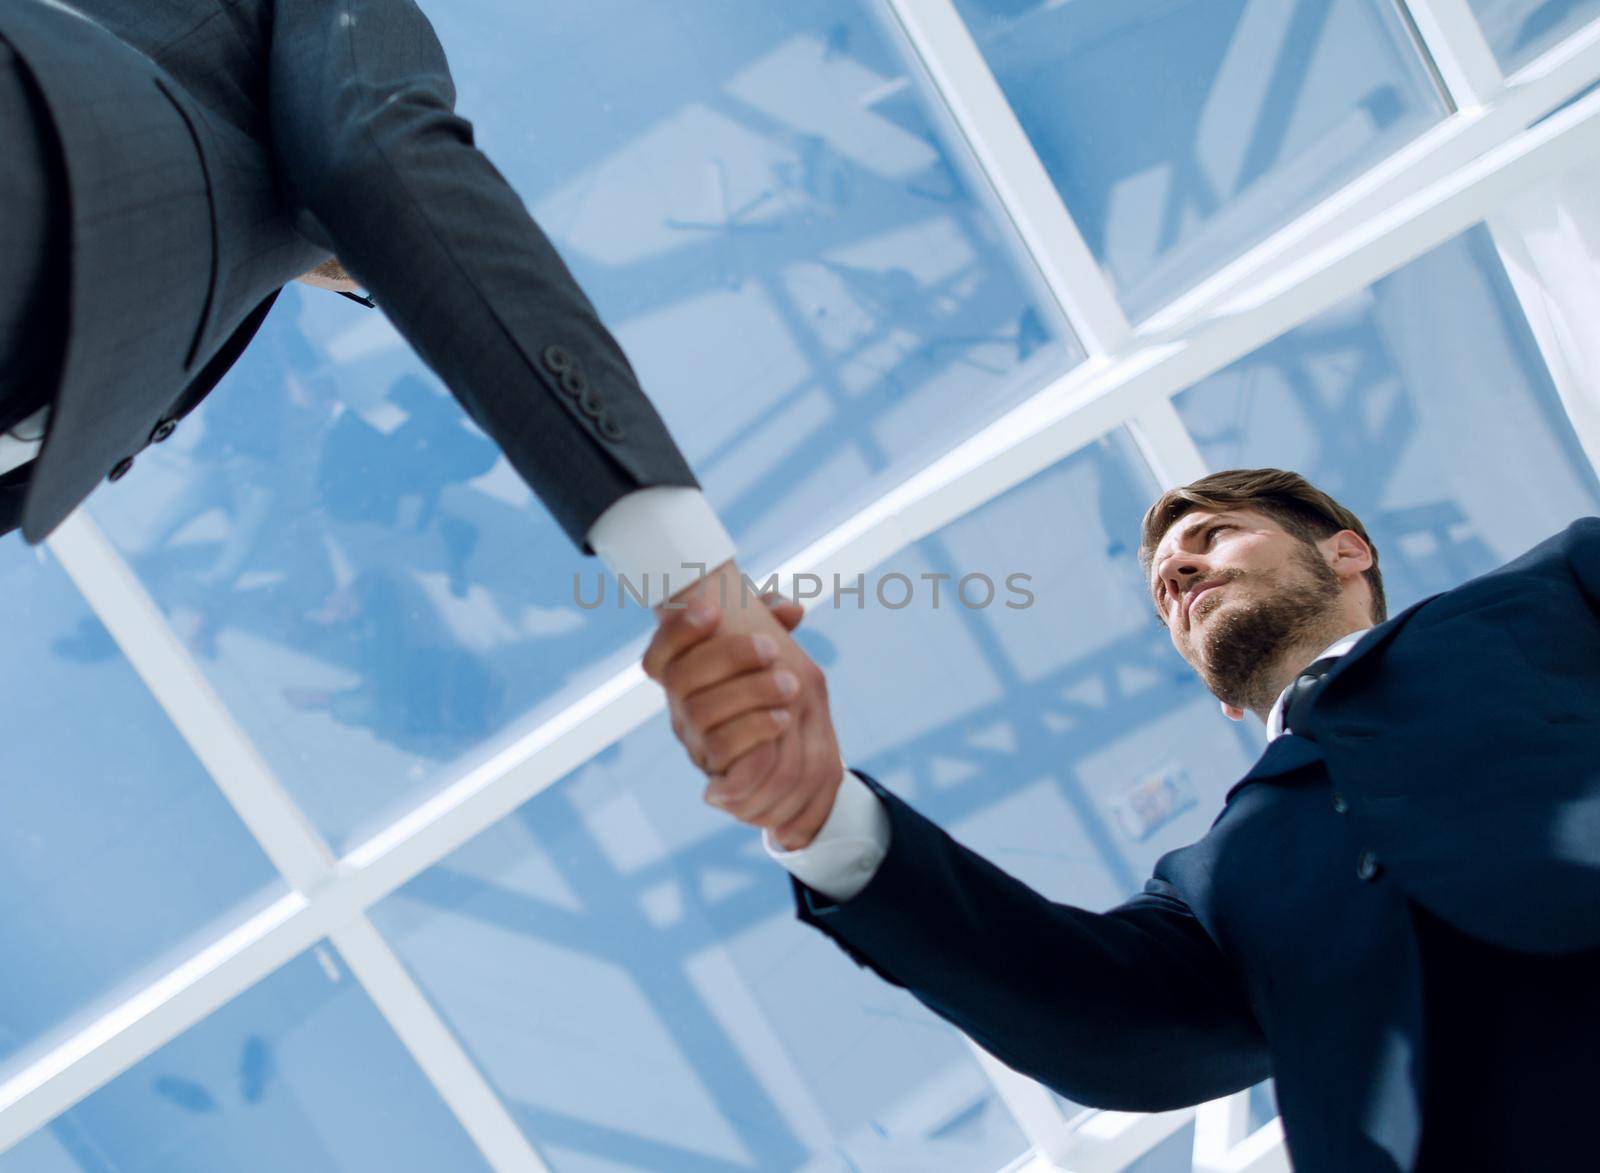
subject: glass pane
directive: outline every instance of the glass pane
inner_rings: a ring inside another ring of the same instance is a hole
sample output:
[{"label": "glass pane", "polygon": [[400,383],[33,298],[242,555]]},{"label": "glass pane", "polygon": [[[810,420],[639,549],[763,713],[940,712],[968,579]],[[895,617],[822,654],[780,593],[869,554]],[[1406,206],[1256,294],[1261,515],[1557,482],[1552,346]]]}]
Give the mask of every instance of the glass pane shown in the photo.
[{"label": "glass pane", "polygon": [[1579,517],[1600,512],[1600,485],[1581,451],[1485,228],[1475,228],[1180,396],[1177,406],[1212,468],[1271,466],[1297,470],[1359,515],[1379,548],[1390,613],[1507,561]]},{"label": "glass pane", "polygon": [[1269,1079],[1251,1088],[1249,1092],[1249,1105],[1248,1130],[1253,1132],[1280,1116],[1274,1080]]},{"label": "glass pane", "polygon": [[[997,1169],[1027,1147],[953,1031],[795,920],[785,874],[763,854],[758,835],[703,805],[700,782],[660,716],[381,904],[375,916],[555,1169]],[[827,672],[844,753],[999,864],[1051,895],[1093,907],[1109,907],[1140,886],[1158,854],[1200,836],[1227,788],[1259,753],[1260,732],[1228,722],[1173,650],[1146,599],[1135,557],[1139,519],[1157,490],[1118,439],[1096,444],[905,552],[867,576],[864,607],[820,605],[798,634]]]},{"label": "glass pane", "polygon": [[1444,103],[1391,0],[955,0],[1052,180],[1132,318],[1145,317],[1398,148],[1445,115]]},{"label": "glass pane", "polygon": [[555,1171],[858,1170],[942,1169],[992,1173],[1028,1147],[962,1042],[901,992],[880,984],[793,921],[787,886],[751,836],[705,810],[664,726],[654,722],[410,884],[375,910],[375,917]]},{"label": "glass pane", "polygon": [[1515,70],[1600,16],[1600,0],[1469,0],[1503,69],[1509,72]]},{"label": "glass pane", "polygon": [[0,540],[0,641],[7,665],[0,682],[0,956],[9,959],[0,982],[0,1070],[11,1068],[95,1011],[171,967],[287,890],[286,886],[50,554],[13,536]]},{"label": "glass pane", "polygon": [[0,1157],[0,1173],[438,1173],[487,1173],[487,1163],[333,950],[322,944],[243,994]]},{"label": "glass pane", "polygon": [[1123,1166],[1121,1173],[1191,1173],[1194,1168],[1194,1124],[1190,1122],[1167,1137],[1152,1149]]},{"label": "glass pane", "polygon": [[[751,5],[725,0],[608,0],[551,7],[464,0],[431,6],[480,141],[555,240],[625,347],[753,571],[810,540],[1069,367],[1080,352],[1029,299],[1004,232],[972,194],[866,0]],[[601,569],[577,551],[380,316],[325,293],[292,286],[242,363],[199,415],[94,507],[318,828],[340,847],[416,800],[528,714],[544,715],[635,654],[605,659],[648,630],[641,608],[587,610],[575,604],[574,575]]]}]

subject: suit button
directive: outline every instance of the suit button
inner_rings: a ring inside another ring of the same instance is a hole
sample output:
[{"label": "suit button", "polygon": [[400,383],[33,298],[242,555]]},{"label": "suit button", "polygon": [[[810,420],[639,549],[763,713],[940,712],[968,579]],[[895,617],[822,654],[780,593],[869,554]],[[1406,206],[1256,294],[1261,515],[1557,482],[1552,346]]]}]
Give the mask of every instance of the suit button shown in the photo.
[{"label": "suit button", "polygon": [[620,425],[609,415],[602,415],[597,422],[597,427],[601,434],[608,440],[617,441],[623,437],[623,431]]},{"label": "suit button", "polygon": [[1368,850],[1362,852],[1357,861],[1356,872],[1358,878],[1364,882],[1372,882],[1376,880],[1383,869],[1380,862],[1374,851]]},{"label": "suit button", "polygon": [[543,359],[547,369],[559,375],[564,373],[571,369],[574,364],[571,354],[565,349],[557,345],[550,345],[543,351]]},{"label": "suit button", "polygon": [[561,385],[564,391],[574,396],[580,396],[590,389],[586,377],[580,369],[569,369],[561,375]]},{"label": "suit button", "polygon": [[167,419],[157,423],[150,436],[150,443],[160,443],[165,441],[175,432],[177,425],[175,420]]},{"label": "suit button", "polygon": [[117,463],[109,473],[107,479],[111,482],[119,481],[130,471],[134,464],[133,457],[126,457]]},{"label": "suit button", "polygon": [[604,406],[600,396],[591,388],[586,388],[579,400],[579,405],[584,414],[593,419],[597,420],[604,415]]},{"label": "suit button", "polygon": [[1340,792],[1334,792],[1332,796],[1332,802],[1334,813],[1343,814],[1348,813],[1349,807],[1347,799]]}]

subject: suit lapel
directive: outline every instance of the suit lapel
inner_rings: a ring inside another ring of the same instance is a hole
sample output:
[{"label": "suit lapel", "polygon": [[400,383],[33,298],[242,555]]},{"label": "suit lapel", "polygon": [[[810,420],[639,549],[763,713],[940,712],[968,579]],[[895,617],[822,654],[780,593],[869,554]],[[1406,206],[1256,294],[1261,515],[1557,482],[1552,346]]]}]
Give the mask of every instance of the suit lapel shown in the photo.
[{"label": "suit lapel", "polygon": [[[1273,740],[1249,772],[1229,790],[1228,797],[1247,783],[1282,777],[1321,760],[1322,756],[1317,744],[1308,738],[1287,733]],[[1319,697],[1367,657],[1387,643],[1420,607],[1439,596],[1435,595],[1420,601],[1368,632],[1327,671],[1312,699]]]},{"label": "suit lapel", "polygon": [[1417,602],[1383,623],[1376,626],[1369,631],[1347,652],[1330,667],[1320,683],[1317,695],[1334,685],[1336,681],[1368,656],[1389,642],[1418,609],[1439,596],[1435,594]]},{"label": "suit lapel", "polygon": [[1315,743],[1288,732],[1270,742],[1262,755],[1248,773],[1230,789],[1224,801],[1231,799],[1234,793],[1248,783],[1281,777],[1321,760],[1321,753]]}]

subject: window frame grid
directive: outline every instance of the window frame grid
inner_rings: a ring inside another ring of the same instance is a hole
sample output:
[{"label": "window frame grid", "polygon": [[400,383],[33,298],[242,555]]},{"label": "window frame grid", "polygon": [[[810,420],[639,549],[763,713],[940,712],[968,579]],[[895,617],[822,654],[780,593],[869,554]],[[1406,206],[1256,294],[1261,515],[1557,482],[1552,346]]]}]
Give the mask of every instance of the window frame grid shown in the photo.
[{"label": "window frame grid", "polygon": [[1506,79],[1468,0],[1402,0],[1423,47],[1430,56],[1450,99],[1458,110],[1481,106],[1494,99],[1506,85]]},{"label": "window frame grid", "polygon": [[[1600,272],[1589,267],[1580,276],[1556,281],[1538,265],[1537,223],[1553,218],[1563,223],[1557,234],[1574,255],[1583,255],[1587,246],[1571,226],[1586,214],[1580,192],[1564,177],[1551,184],[1548,191],[1530,192],[1512,201],[1486,220],[1492,241],[1580,443],[1592,464],[1600,468],[1600,373],[1587,369],[1564,345],[1556,317],[1572,323],[1584,320],[1584,305],[1600,303]],[[1578,41],[1600,44],[1600,19],[1506,79],[1469,5],[1469,0],[1410,0],[1425,49],[1434,57],[1457,105],[1480,105],[1493,100],[1518,78],[1549,75],[1557,61],[1570,59]]]},{"label": "window frame grid", "polygon": [[1267,276],[1295,264],[1389,208],[1395,207],[1494,149],[1525,133],[1529,125],[1600,78],[1600,23],[1596,21],[1507,78],[1503,87],[1460,109],[1389,158],[1382,161],[1137,325],[1136,334],[1143,340],[1178,337]]},{"label": "window frame grid", "polygon": [[[1136,329],[1128,329],[1108,285],[1045,176],[1051,208],[1036,186],[1043,170],[1004,99],[994,108],[998,87],[949,0],[876,0],[886,4],[928,68],[924,81],[949,109],[1090,358],[775,569],[781,575],[804,572],[854,577],[1117,427],[1127,426],[1162,485],[1187,479],[1205,465],[1171,403],[1174,395],[1483,219],[1495,227],[1519,193],[1600,155],[1600,94],[1590,95],[1536,127],[1526,126],[1600,77],[1600,21],[1588,26],[1496,86],[1476,48],[1483,36],[1464,0],[1410,0],[1410,14],[1461,108],[1432,132],[1342,188]],[[662,697],[633,665],[336,861],[249,745],[209,686],[115,551],[81,511],[50,541],[52,549],[294,890],[0,1084],[1,1153],[323,937],[332,937],[352,969],[497,1169],[544,1169],[508,1112],[364,913],[367,908],[663,709]],[[1286,1167],[1276,1121],[1246,1137],[1239,1095],[1173,1114],[1096,1113],[1070,1121],[1072,1168],[1119,1168],[1195,1118],[1195,1169],[1210,1173]],[[1060,1168],[1059,1138],[1041,1114],[1034,1129],[1051,1147],[1020,1158],[1017,1168]],[[1599,416],[1573,420],[1592,462],[1600,451]]]},{"label": "window frame grid", "polygon": [[[308,915],[321,893],[337,882],[341,865],[273,773],[130,568],[84,510],[76,510],[49,541],[51,551],[121,649],[131,666],[293,891],[245,926],[268,930]],[[363,910],[325,925],[326,935],[358,982],[496,1173],[549,1173],[509,1111]],[[194,976],[213,980],[178,985],[136,1017],[113,1010],[72,1040],[87,1057],[82,1066],[56,1067],[54,1079],[36,1079],[15,1089],[24,1094],[0,1114],[0,1152],[33,1131],[46,1111],[51,1118],[78,1102],[238,993],[258,983],[301,950],[282,950],[289,941],[274,940],[280,948],[259,953],[261,967],[236,967],[231,975],[244,983],[236,988],[205,968]]]},{"label": "window frame grid", "polygon": [[1131,332],[1130,323],[1078,226],[1062,200],[953,0],[880,0],[908,50],[908,66],[920,72],[965,139],[965,145],[1029,252],[1054,302],[1072,326],[1092,362],[1121,352]]}]

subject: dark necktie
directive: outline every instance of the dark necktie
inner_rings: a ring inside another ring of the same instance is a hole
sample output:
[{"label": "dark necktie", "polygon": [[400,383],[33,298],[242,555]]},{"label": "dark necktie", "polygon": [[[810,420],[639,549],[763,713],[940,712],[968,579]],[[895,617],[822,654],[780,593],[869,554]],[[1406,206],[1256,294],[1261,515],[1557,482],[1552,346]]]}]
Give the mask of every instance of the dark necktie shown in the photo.
[{"label": "dark necktie", "polygon": [[1309,664],[1287,689],[1284,698],[1284,729],[1304,736],[1304,725],[1310,710],[1311,696],[1324,675],[1338,662],[1339,657],[1326,657]]}]

